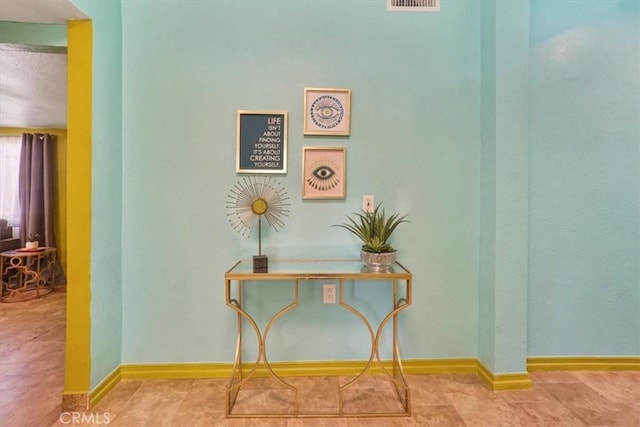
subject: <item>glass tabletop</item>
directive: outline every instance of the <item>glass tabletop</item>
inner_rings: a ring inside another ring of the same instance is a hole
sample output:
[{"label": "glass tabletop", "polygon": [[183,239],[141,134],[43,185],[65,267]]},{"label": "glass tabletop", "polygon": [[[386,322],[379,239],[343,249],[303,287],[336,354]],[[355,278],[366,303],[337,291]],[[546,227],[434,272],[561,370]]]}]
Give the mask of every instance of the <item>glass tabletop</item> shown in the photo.
[{"label": "glass tabletop", "polygon": [[44,254],[48,254],[56,250],[56,248],[50,247],[39,247],[34,249],[20,248],[11,250],[0,253],[0,256],[6,257],[27,256],[32,256]]},{"label": "glass tabletop", "polygon": [[286,277],[313,278],[335,277],[380,278],[406,278],[411,276],[410,271],[397,262],[393,265],[393,270],[389,272],[376,272],[366,271],[361,260],[305,259],[268,259],[268,273],[253,273],[253,259],[238,261],[224,276],[228,279],[245,278],[258,279],[274,279]]}]

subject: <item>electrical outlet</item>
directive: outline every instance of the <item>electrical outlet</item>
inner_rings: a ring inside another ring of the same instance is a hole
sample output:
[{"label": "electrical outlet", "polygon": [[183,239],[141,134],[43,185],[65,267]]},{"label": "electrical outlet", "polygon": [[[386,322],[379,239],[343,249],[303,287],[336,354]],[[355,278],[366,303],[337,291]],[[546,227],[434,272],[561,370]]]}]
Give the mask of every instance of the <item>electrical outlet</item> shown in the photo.
[{"label": "electrical outlet", "polygon": [[369,213],[373,212],[374,208],[374,196],[372,195],[364,195],[363,198],[363,203],[362,210]]},{"label": "electrical outlet", "polygon": [[334,284],[324,284],[323,287],[323,303],[326,304],[335,304],[336,302],[336,285]]}]

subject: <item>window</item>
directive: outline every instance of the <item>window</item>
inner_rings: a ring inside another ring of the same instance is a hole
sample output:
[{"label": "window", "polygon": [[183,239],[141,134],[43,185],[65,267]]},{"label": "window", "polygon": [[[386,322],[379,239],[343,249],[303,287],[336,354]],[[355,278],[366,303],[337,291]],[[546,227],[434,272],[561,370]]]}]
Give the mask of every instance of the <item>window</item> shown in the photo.
[{"label": "window", "polygon": [[0,218],[7,219],[10,225],[15,226],[19,226],[20,222],[19,195],[19,171],[21,140],[21,136],[0,136]]}]

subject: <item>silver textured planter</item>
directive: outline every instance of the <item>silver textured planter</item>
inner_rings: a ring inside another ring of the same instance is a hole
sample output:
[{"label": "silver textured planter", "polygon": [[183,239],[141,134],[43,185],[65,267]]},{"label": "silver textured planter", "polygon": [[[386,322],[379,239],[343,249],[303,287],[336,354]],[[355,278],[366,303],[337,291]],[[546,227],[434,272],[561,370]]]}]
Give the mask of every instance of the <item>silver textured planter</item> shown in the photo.
[{"label": "silver textured planter", "polygon": [[393,270],[393,265],[396,260],[396,252],[381,253],[377,253],[369,252],[362,250],[361,253],[361,259],[363,262],[366,270],[372,272],[388,272]]}]

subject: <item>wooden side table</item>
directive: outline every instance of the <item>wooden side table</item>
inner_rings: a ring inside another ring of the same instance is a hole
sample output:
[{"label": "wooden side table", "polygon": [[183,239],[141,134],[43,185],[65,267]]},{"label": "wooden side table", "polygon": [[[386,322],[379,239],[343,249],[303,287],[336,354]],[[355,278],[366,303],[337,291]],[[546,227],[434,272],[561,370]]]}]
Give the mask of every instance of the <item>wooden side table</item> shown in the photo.
[{"label": "wooden side table", "polygon": [[32,250],[28,250],[23,248],[0,253],[0,267],[1,295],[0,302],[19,302],[34,299],[54,291],[55,275],[56,248],[48,247],[42,247]]}]

